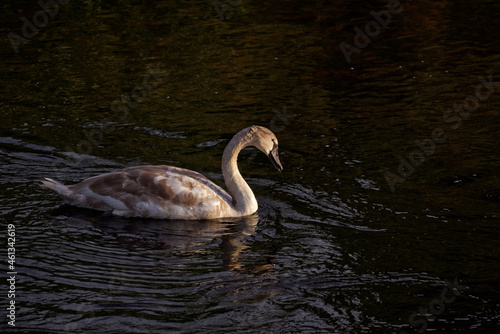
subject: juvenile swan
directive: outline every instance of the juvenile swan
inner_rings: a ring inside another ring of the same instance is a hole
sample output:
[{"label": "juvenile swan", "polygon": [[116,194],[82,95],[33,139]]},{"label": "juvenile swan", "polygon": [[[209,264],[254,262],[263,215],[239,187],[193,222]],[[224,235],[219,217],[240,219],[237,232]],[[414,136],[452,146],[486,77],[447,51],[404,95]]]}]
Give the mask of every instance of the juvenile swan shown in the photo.
[{"label": "juvenile swan", "polygon": [[266,154],[279,172],[283,169],[278,156],[278,141],[276,137],[269,129],[254,125],[239,132],[232,138],[223,152],[222,161],[222,170],[227,192],[199,173],[186,169],[163,165],[154,166],[150,165],[131,167],[92,177],[74,185],[67,186],[48,178],[40,185],[58,193],[64,201],[72,205],[104,211],[110,211],[115,215],[127,217],[142,217],[164,219],[187,219],[192,220],[247,216],[257,211],[258,204],[252,191],[239,172],[237,165],[237,158],[240,151],[246,146],[254,146]]}]

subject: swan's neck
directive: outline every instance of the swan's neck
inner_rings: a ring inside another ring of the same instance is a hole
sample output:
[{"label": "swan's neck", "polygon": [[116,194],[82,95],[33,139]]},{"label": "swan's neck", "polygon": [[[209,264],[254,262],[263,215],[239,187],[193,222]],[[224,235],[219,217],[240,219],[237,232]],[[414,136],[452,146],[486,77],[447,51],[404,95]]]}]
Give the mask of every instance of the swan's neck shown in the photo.
[{"label": "swan's neck", "polygon": [[228,144],[224,151],[222,159],[222,171],[227,189],[233,200],[232,206],[240,215],[248,215],[257,211],[258,205],[254,195],[251,189],[241,175],[238,169],[237,160],[238,155],[242,149],[248,145],[248,141],[243,137],[235,136]]}]

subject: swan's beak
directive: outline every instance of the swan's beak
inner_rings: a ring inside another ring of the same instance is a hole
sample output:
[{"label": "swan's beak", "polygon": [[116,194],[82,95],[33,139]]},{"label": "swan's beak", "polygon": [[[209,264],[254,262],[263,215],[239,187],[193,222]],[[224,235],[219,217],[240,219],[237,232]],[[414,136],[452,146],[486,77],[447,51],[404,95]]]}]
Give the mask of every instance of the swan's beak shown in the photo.
[{"label": "swan's beak", "polygon": [[283,169],[279,159],[278,148],[276,145],[271,151],[268,156],[270,159],[273,165],[277,170],[281,172]]}]

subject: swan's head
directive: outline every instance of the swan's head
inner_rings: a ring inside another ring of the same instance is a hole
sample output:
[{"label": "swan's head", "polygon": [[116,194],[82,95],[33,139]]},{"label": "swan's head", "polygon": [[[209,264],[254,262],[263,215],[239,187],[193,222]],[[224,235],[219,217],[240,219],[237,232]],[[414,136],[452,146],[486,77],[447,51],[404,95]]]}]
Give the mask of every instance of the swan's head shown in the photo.
[{"label": "swan's head", "polygon": [[250,145],[254,146],[267,155],[271,161],[273,165],[278,171],[282,171],[283,168],[280,162],[278,151],[278,142],[277,138],[272,131],[264,127],[254,125],[248,129],[250,137],[249,144]]}]

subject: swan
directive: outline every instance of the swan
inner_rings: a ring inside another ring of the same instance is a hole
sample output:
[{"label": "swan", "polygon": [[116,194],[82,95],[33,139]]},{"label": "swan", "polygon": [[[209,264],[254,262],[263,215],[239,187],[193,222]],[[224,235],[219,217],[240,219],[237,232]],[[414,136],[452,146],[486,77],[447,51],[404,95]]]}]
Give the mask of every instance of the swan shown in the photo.
[{"label": "swan", "polygon": [[258,205],[252,190],[240,174],[237,165],[238,154],[244,147],[254,146],[267,155],[278,172],[283,170],[278,153],[278,141],[274,133],[265,127],[253,125],[238,132],[229,142],[222,155],[222,173],[227,188],[227,192],[204,176],[191,170],[165,165],[149,165],[129,167],[89,178],[76,184],[67,186],[47,177],[39,186],[50,189],[60,195],[66,203],[80,207],[104,211],[110,211],[115,215],[126,217],[137,217],[163,219],[199,220],[247,216],[257,212]]}]

